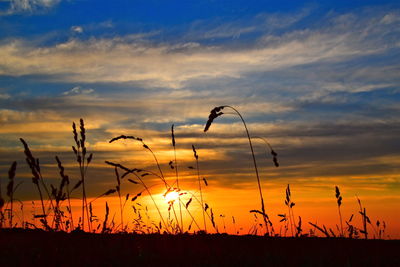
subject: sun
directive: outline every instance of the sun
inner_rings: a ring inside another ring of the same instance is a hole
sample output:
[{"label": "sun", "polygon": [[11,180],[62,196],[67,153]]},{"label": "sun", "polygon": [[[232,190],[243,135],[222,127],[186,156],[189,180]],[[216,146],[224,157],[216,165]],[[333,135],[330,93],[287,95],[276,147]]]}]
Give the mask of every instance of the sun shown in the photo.
[{"label": "sun", "polygon": [[171,191],[167,193],[164,197],[165,201],[168,203],[173,202],[179,198],[179,193],[175,191]]}]

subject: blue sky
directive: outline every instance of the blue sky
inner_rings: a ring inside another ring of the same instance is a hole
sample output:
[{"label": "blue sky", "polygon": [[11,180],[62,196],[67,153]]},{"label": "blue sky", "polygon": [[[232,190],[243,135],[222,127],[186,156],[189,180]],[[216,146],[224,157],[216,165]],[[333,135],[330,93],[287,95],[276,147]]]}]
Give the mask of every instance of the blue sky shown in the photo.
[{"label": "blue sky", "polygon": [[[22,167],[20,179],[31,178],[25,165],[19,137],[25,138],[42,160],[49,179],[57,179],[53,155],[59,154],[65,162],[73,164],[71,129],[71,122],[83,117],[87,123],[90,148],[95,154],[92,176],[101,177],[91,182],[99,186],[92,193],[102,192],[112,174],[104,165],[104,160],[113,160],[155,168],[138,147],[132,148],[128,143],[112,146],[106,142],[121,133],[144,137],[159,154],[165,167],[170,158],[169,128],[174,123],[183,164],[190,165],[191,144],[196,144],[203,156],[204,170],[217,187],[246,187],[253,178],[248,172],[247,145],[240,122],[230,114],[217,119],[212,131],[206,135],[201,132],[210,110],[215,106],[228,104],[237,107],[248,121],[250,130],[255,135],[266,137],[281,155],[282,167],[274,170],[269,164],[263,167],[264,179],[285,185],[289,183],[321,190],[331,190],[332,184],[339,184],[345,191],[375,197],[398,195],[400,181],[398,177],[400,142],[399,100],[400,96],[400,5],[397,1],[171,1],[0,0],[0,175],[6,175],[12,157]],[[263,147],[257,147],[258,158],[264,157]],[[20,188],[29,195],[29,184]]]}]

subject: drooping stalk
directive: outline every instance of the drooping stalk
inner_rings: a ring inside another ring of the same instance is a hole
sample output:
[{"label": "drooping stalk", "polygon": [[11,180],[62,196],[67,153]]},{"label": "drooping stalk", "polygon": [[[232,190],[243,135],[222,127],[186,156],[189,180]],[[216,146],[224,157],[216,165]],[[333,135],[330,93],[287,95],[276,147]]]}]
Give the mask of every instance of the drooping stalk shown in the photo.
[{"label": "drooping stalk", "polygon": [[32,181],[37,187],[40,197],[42,209],[43,225],[44,223],[45,228],[48,228],[47,215],[45,209],[42,192],[40,188],[39,181],[41,181],[42,185],[45,189],[48,194],[50,201],[51,206],[54,211],[54,205],[53,207],[52,199],[43,180],[40,169],[39,160],[33,157],[28,145],[25,141],[24,139],[20,138],[20,140],[24,147],[24,153],[26,157],[26,161],[31,170],[32,176],[33,174]]},{"label": "drooping stalk", "polygon": [[[138,137],[122,135],[119,136],[114,138],[113,138],[108,142],[110,143],[122,139],[130,139],[138,141],[142,143],[143,147],[144,148],[150,152],[156,164],[160,174],[159,175],[155,173],[150,171],[145,171],[161,179],[165,186],[168,192],[169,191],[171,187],[166,181],[160,165],[158,160],[155,154],[149,146],[145,143],[144,142],[142,138]],[[181,232],[182,232],[182,230],[181,226],[179,226],[179,223],[177,219],[176,220],[177,224],[179,227]],[[173,205],[172,208],[174,209]]]},{"label": "drooping stalk", "polygon": [[149,195],[155,206],[162,222],[166,230],[169,232],[168,228],[159,209],[150,191],[139,175],[138,175],[135,173],[133,173],[138,179],[141,183]]},{"label": "drooping stalk", "polygon": [[[238,110],[231,106],[227,105],[223,106],[221,106],[217,107],[212,110],[204,130],[206,132],[209,128],[213,120],[217,117],[222,115],[224,113],[220,112],[220,111],[225,108],[229,108],[233,110],[240,118],[243,124],[246,131],[247,136],[252,155],[255,171],[257,182],[260,198],[261,206],[261,210],[263,214],[265,214],[265,208],[263,195],[262,192],[259,174],[256,161],[253,147],[250,135],[245,121],[243,117],[239,112]],[[265,216],[265,215],[263,217],[263,218],[266,229],[267,234],[269,235],[269,229],[267,220]]]}]

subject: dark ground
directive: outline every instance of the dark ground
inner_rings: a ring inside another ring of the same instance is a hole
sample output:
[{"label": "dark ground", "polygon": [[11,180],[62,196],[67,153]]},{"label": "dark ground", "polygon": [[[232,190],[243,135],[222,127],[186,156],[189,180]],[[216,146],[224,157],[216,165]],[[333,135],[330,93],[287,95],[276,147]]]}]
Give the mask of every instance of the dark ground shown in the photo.
[{"label": "dark ground", "polygon": [[0,266],[126,266],[274,266],[400,266],[400,240],[365,240],[310,238],[270,238],[254,236],[204,235],[165,235],[97,234],[77,233],[69,234],[60,232],[52,233],[37,230],[31,231],[14,229],[14,230],[0,230]]}]

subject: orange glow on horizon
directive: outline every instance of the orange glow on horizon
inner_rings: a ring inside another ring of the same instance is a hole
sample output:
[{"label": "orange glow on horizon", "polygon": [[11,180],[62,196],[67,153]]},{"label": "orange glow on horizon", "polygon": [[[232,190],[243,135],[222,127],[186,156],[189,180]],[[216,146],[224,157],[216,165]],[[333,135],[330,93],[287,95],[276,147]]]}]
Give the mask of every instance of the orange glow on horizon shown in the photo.
[{"label": "orange glow on horizon", "polygon": [[[217,232],[242,235],[251,233],[251,229],[255,226],[259,228],[257,234],[264,234],[261,216],[248,212],[253,209],[260,209],[260,202],[256,188],[244,190],[214,187],[203,190],[204,203],[208,205],[206,220],[207,232],[213,233]],[[165,230],[160,214],[165,223],[171,220],[173,224],[180,223],[179,212],[175,217],[172,210],[168,211],[170,201],[174,201],[174,207],[177,212],[179,193],[173,190],[164,196],[165,187],[151,189],[152,198],[147,194],[143,194],[134,201],[128,200],[123,208],[123,216],[124,226],[130,231],[138,228],[136,221],[140,216],[144,226],[162,225],[161,232]],[[308,222],[323,226],[323,225],[337,233],[340,223],[336,201],[332,189],[327,196],[323,194],[311,197],[305,193],[301,193],[302,187],[291,186],[293,201],[297,204],[293,207],[295,224],[299,224],[299,217],[301,217],[303,234],[308,234],[310,229],[315,230]],[[400,214],[394,212],[399,199],[387,198],[379,198],[372,196],[359,196],[371,221],[368,228],[370,238],[378,237],[379,229],[376,224],[379,219],[381,229],[384,220],[386,227],[383,237],[387,239],[400,239]],[[277,214],[288,214],[288,209],[284,204],[284,195],[282,191],[285,187],[281,185],[281,188],[264,190],[266,211],[270,218],[276,234],[288,236],[292,235],[290,227],[285,230],[285,222],[279,222],[281,218]],[[120,205],[118,196],[99,198],[92,203],[92,210],[93,216],[92,231],[101,232],[105,215],[105,201],[109,204],[110,213],[107,225],[112,226],[114,231],[119,232],[122,228],[120,217]],[[204,229],[202,210],[197,190],[181,195],[181,200],[184,230],[192,233]],[[344,227],[353,213],[353,218],[351,224],[358,228],[362,228],[362,220],[356,198],[344,194],[344,199],[341,209]],[[42,227],[38,219],[32,219],[32,214],[40,214],[40,201],[35,201],[34,208],[31,201],[25,201],[23,214],[15,208],[15,221],[21,222],[21,220],[32,223],[38,227]],[[74,223],[76,227],[81,215],[81,200],[75,199],[71,201]],[[69,215],[66,209],[67,202],[63,201],[63,209],[67,220]],[[211,208],[216,226],[214,229],[211,220]],[[185,206],[192,197],[192,201],[186,210]],[[316,231],[316,236],[324,236],[320,232]],[[85,221],[85,230],[89,229]],[[156,205],[161,213],[157,212]],[[51,214],[48,221],[52,220]],[[94,200],[88,198],[89,202]]]}]

